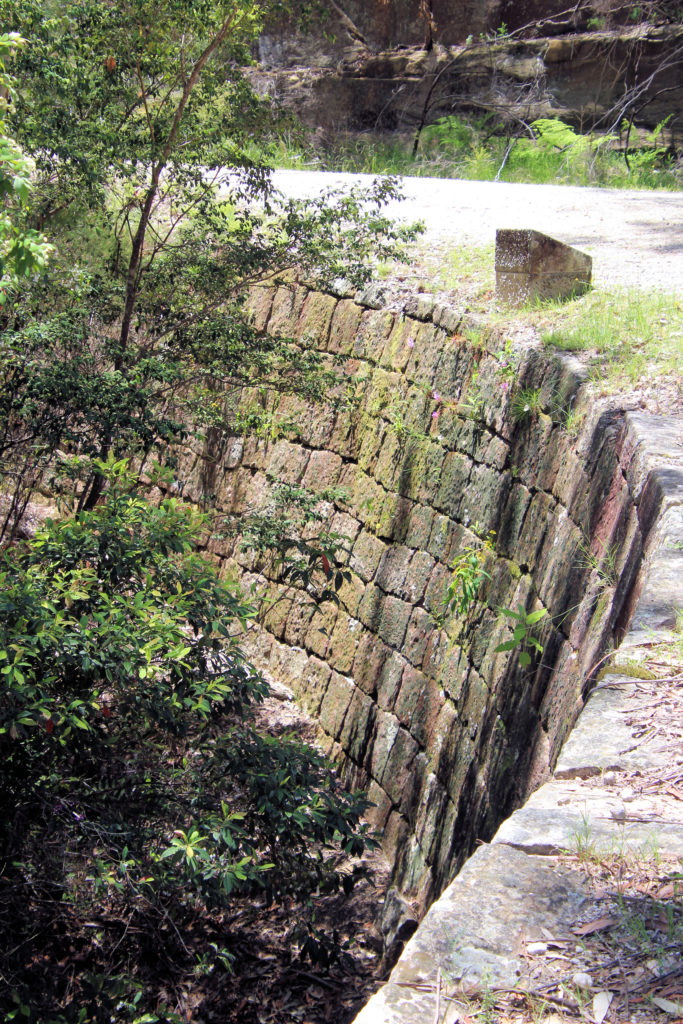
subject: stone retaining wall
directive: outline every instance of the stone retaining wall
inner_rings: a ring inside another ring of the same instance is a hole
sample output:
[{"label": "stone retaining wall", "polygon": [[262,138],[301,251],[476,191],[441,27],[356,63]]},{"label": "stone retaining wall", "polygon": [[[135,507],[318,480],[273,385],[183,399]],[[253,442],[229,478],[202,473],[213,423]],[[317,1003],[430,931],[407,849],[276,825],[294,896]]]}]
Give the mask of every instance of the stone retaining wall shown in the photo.
[{"label": "stone retaining wall", "polygon": [[[219,451],[208,445],[184,459],[185,494],[236,514],[262,503],[275,478],[317,489],[341,486],[346,496],[328,507],[330,526],[348,538],[350,579],[341,589],[339,606],[328,604],[318,611],[299,597],[266,580],[269,596],[280,598],[250,640],[249,651],[268,676],[290,685],[319,722],[328,751],[343,764],[346,781],[368,787],[375,822],[394,861],[396,884],[423,908],[450,880],[478,840],[490,840],[500,822],[548,773],[579,710],[585,679],[608,645],[626,609],[647,532],[658,510],[656,493],[632,494],[625,472],[632,454],[620,416],[581,404],[577,378],[568,365],[537,351],[504,352],[504,340],[467,326],[459,313],[420,297],[406,316],[371,307],[378,303],[312,292],[300,286],[255,289],[251,303],[258,326],[304,338],[341,363],[356,394],[353,406],[305,408],[299,400],[283,398],[274,416],[304,424],[302,429],[268,441],[232,439]],[[478,547],[495,530],[495,551],[484,560],[489,576],[468,616],[441,616],[452,560],[468,546]],[[534,631],[544,650],[528,670],[519,667],[518,654],[494,651],[511,633],[500,607],[519,608],[549,610]],[[246,586],[262,582],[251,556],[232,541],[213,537],[208,550]]]},{"label": "stone retaining wall", "polygon": [[[490,845],[481,846],[431,908],[403,952],[387,983],[372,997],[354,1024],[453,1024],[463,1018],[457,1011],[465,995],[497,989],[557,991],[557,978],[573,976],[567,956],[561,956],[562,968],[542,954],[548,937],[572,939],[562,947],[571,953],[577,923],[597,918],[622,901],[637,915],[623,894],[622,868],[626,876],[638,859],[667,864],[675,878],[674,861],[683,859],[683,811],[679,795],[669,782],[683,771],[680,731],[681,697],[668,684],[681,682],[679,643],[673,629],[681,605],[683,570],[683,421],[641,413],[627,414],[627,479],[635,501],[660,507],[658,520],[650,535],[638,586],[639,598],[627,634],[589,698],[560,755],[552,777],[500,826]],[[580,851],[582,843],[588,861],[615,860],[611,884],[590,887],[579,859],[561,855]],[[635,1018],[651,1021],[666,1017],[651,1004],[640,1005]],[[628,967],[621,964],[625,987],[635,980]],[[593,967],[600,970],[600,956],[594,952]],[[664,905],[674,913],[675,898]],[[647,666],[659,666],[659,679]]]}]

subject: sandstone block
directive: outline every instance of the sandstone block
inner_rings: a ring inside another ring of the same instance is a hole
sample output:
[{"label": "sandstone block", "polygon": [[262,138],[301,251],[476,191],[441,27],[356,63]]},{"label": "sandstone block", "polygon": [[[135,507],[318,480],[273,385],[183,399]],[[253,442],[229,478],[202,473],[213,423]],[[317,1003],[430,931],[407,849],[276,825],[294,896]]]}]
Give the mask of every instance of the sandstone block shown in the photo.
[{"label": "sandstone block", "polygon": [[337,534],[339,538],[340,547],[337,552],[337,558],[340,563],[347,564],[350,556],[350,550],[357,537],[361,527],[357,519],[343,512],[336,512],[331,519],[330,530],[333,534]]},{"label": "sandstone block", "polygon": [[363,314],[354,339],[353,348],[353,355],[372,363],[377,362],[387,339],[394,325],[394,318],[392,314],[380,308]]},{"label": "sandstone block", "polygon": [[500,473],[496,470],[483,465],[474,465],[460,507],[460,517],[466,525],[477,524],[481,533],[486,534],[490,530],[496,530],[499,525],[500,514],[505,504],[511,483],[509,475]]},{"label": "sandstone block", "polygon": [[337,618],[338,610],[334,604],[328,603],[319,607],[312,616],[306,636],[306,647],[315,654],[325,657],[329,644],[329,640]]},{"label": "sandstone block", "polygon": [[417,551],[411,561],[401,591],[399,595],[412,604],[417,604],[422,598],[435,563],[431,555],[424,551]]},{"label": "sandstone block", "polygon": [[373,521],[376,532],[379,537],[399,542],[404,539],[412,507],[412,502],[395,494],[385,493],[381,506],[376,517]]},{"label": "sandstone block", "polygon": [[407,662],[397,651],[393,651],[386,659],[383,664],[377,680],[377,699],[380,706],[385,709],[393,709],[396,698]]},{"label": "sandstone block", "polygon": [[262,331],[264,330],[271,312],[275,291],[272,287],[254,286],[249,290],[248,303],[248,310],[252,318],[252,322],[257,330]]},{"label": "sandstone block", "polygon": [[456,518],[469,478],[472,464],[468,459],[458,454],[449,452],[445,458],[437,498],[435,504],[448,515]]},{"label": "sandstone block", "polygon": [[415,607],[412,613],[403,647],[403,652],[410,662],[417,667],[421,666],[425,657],[428,641],[435,628],[434,622],[431,616],[421,608]]},{"label": "sandstone block", "polygon": [[443,565],[437,564],[434,569],[430,577],[424,597],[424,605],[427,610],[439,613],[442,611],[443,601],[448,584],[451,578],[451,574]]},{"label": "sandstone block", "polygon": [[426,445],[424,453],[423,473],[420,482],[420,486],[417,493],[417,499],[424,504],[431,504],[433,500],[434,485],[445,469],[446,452],[441,444],[432,440]]},{"label": "sandstone block", "polygon": [[355,682],[363,691],[371,696],[375,695],[382,670],[387,659],[391,653],[389,648],[384,643],[371,633],[365,632],[360,640],[352,668],[352,674]]},{"label": "sandstone block", "polygon": [[380,358],[381,365],[397,370],[404,370],[410,357],[413,345],[408,344],[413,337],[414,326],[410,321],[398,319],[386,342]]},{"label": "sandstone block", "polygon": [[385,827],[382,839],[382,848],[385,855],[391,859],[394,858],[398,850],[402,849],[409,835],[409,827],[404,817],[397,811],[392,811]]},{"label": "sandstone block", "polygon": [[442,780],[448,777],[450,766],[447,756],[441,756],[452,742],[452,738],[456,732],[458,725],[458,718],[456,709],[452,702],[446,700],[442,705],[434,728],[432,740],[427,755],[429,764],[440,776]]},{"label": "sandstone block", "polygon": [[357,304],[350,300],[345,299],[338,302],[333,315],[330,330],[328,347],[331,352],[345,354],[350,353],[353,347],[353,343],[363,311]]},{"label": "sandstone block", "polygon": [[273,334],[280,333],[291,333],[293,325],[300,312],[308,291],[302,287],[294,285],[282,285],[277,291],[274,298],[270,317],[268,323],[268,331]]},{"label": "sandstone block", "polygon": [[443,659],[438,681],[446,693],[454,702],[458,700],[469,671],[469,662],[465,653],[457,644],[451,642]]},{"label": "sandstone block", "polygon": [[428,862],[433,859],[434,845],[440,834],[440,828],[448,801],[447,793],[435,774],[430,773],[424,787],[416,817],[415,834]]},{"label": "sandstone block", "polygon": [[400,596],[403,590],[403,586],[411,559],[413,554],[412,549],[401,545],[397,545],[386,548],[379,564],[375,578],[376,583],[389,593]]},{"label": "sandstone block", "polygon": [[445,339],[444,332],[430,323],[424,323],[419,326],[414,334],[415,343],[406,370],[406,376],[411,380],[418,380],[429,384],[433,382]]},{"label": "sandstone block", "polygon": [[411,612],[411,606],[397,598],[388,595],[383,603],[378,630],[378,634],[386,643],[395,648],[400,648],[403,642]]},{"label": "sandstone block", "polygon": [[386,545],[372,534],[365,529],[360,531],[351,554],[350,567],[359,574],[360,579],[370,583],[377,571],[377,567],[386,549]]},{"label": "sandstone block", "polygon": [[434,515],[432,529],[427,546],[428,553],[441,562],[447,562],[452,552],[459,543],[460,529],[458,525],[446,516],[438,513]]},{"label": "sandstone block", "polygon": [[390,427],[384,434],[383,444],[376,461],[373,472],[376,479],[387,489],[394,490],[402,471],[406,454],[404,445],[398,434]]},{"label": "sandstone block", "polygon": [[413,718],[421,693],[427,685],[427,677],[422,673],[408,664],[404,670],[398,695],[394,707],[394,711],[403,727],[410,730]]},{"label": "sandstone block", "polygon": [[379,710],[377,717],[377,727],[370,758],[370,773],[377,782],[381,784],[385,771],[387,762],[399,729],[398,721],[393,715]]},{"label": "sandstone block", "polygon": [[542,549],[549,523],[553,521],[553,515],[556,504],[552,498],[541,492],[537,492],[533,497],[527,510],[516,550],[514,554],[517,562],[521,565],[527,566],[530,571],[534,570],[538,558]]},{"label": "sandstone block", "polygon": [[380,782],[395,805],[399,805],[405,797],[406,791],[412,780],[414,762],[419,750],[417,743],[405,729],[399,727]]},{"label": "sandstone block", "polygon": [[302,598],[296,598],[292,604],[288,613],[285,631],[285,641],[294,646],[303,646],[316,606],[310,601]]},{"label": "sandstone block", "polygon": [[352,680],[334,671],[331,674],[328,686],[320,708],[319,717],[320,724],[327,733],[336,739],[341,737],[345,717],[355,690]]},{"label": "sandstone block", "polygon": [[342,605],[349,613],[352,617],[357,617],[359,607],[365,591],[365,587],[362,581],[358,576],[353,575],[349,580],[344,580],[338,592],[338,596]]},{"label": "sandstone block", "polygon": [[426,548],[428,543],[435,514],[431,508],[421,505],[415,505],[411,511],[405,539],[408,546],[415,548]]},{"label": "sandstone block", "polygon": [[365,627],[373,632],[377,632],[382,614],[385,596],[384,592],[373,584],[370,584],[366,589],[358,609],[358,617]]},{"label": "sandstone block", "polygon": [[331,676],[331,668],[323,661],[313,656],[309,658],[307,668],[301,680],[298,690],[305,706],[310,713],[317,716]]},{"label": "sandstone block", "polygon": [[273,603],[266,613],[263,620],[265,626],[268,631],[279,640],[284,639],[287,620],[293,602],[291,598],[287,597],[275,590],[272,594]]},{"label": "sandstone block", "polygon": [[438,678],[448,653],[449,643],[449,639],[443,630],[435,629],[428,635],[422,666],[423,671],[432,678]]},{"label": "sandstone block", "polygon": [[370,803],[365,815],[367,819],[373,827],[379,830],[384,828],[391,810],[391,801],[375,780],[372,780],[367,791],[367,797]]},{"label": "sandstone block", "polygon": [[340,739],[341,746],[355,764],[363,764],[368,750],[368,746],[377,713],[377,709],[372,699],[355,687],[345,720]]},{"label": "sandstone block", "polygon": [[501,518],[501,523],[496,539],[496,549],[500,555],[516,558],[518,553],[519,540],[525,516],[531,500],[531,493],[522,483],[514,483],[508,497],[505,509]]},{"label": "sandstone block", "polygon": [[483,720],[489,696],[489,691],[485,682],[474,669],[470,669],[467,683],[467,693],[461,715],[462,727],[469,726],[469,736],[474,740]]},{"label": "sandstone block", "polygon": [[587,291],[591,284],[592,258],[572,247],[534,230],[520,229],[499,229],[496,233],[495,266],[496,272],[496,294],[499,301],[508,306],[518,307],[534,300],[563,300]]},{"label": "sandstone block", "polygon": [[267,462],[267,468],[270,475],[275,479],[292,484],[300,483],[304,475],[309,458],[309,452],[299,445],[295,445],[283,438],[274,445]]},{"label": "sandstone block", "polygon": [[431,739],[442,707],[445,699],[444,695],[436,683],[428,679],[424,685],[420,688],[417,701],[414,707],[410,729],[412,735],[424,749],[431,745]]},{"label": "sandstone block", "polygon": [[310,292],[305,301],[296,328],[296,337],[303,337],[308,336],[322,348],[326,347],[330,329],[330,325],[337,302],[336,297],[319,292]]},{"label": "sandstone block", "polygon": [[333,487],[337,484],[342,464],[341,456],[327,451],[312,451],[310,456],[303,481],[304,486],[314,491],[318,491]]},{"label": "sandstone block", "polygon": [[360,637],[362,628],[359,621],[351,618],[342,612],[340,612],[330,639],[330,643],[327,652],[326,657],[331,666],[338,671],[344,673],[350,672]]}]

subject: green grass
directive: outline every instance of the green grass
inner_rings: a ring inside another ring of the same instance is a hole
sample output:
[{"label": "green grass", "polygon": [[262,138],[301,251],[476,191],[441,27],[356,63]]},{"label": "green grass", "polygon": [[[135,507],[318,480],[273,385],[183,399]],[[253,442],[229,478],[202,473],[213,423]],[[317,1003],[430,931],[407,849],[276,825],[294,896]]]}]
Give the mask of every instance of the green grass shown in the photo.
[{"label": "green grass", "polygon": [[283,137],[265,157],[274,167],[414,176],[421,176],[514,182],[599,186],[619,188],[676,190],[683,187],[683,166],[673,158],[662,143],[666,121],[653,131],[640,134],[638,147],[629,151],[627,165],[617,137],[580,135],[555,118],[537,121],[536,138],[522,138],[510,143],[502,130],[482,121],[467,122],[455,117],[445,117],[422,130],[416,156],[412,153],[414,137],[400,134],[340,133],[330,140],[316,145],[305,143],[300,134]]},{"label": "green grass", "polygon": [[433,280],[433,284],[436,290],[440,289],[471,293],[473,289],[481,295],[489,294],[495,286],[494,243],[481,246],[460,247],[450,250]]},{"label": "green grass", "polygon": [[593,291],[557,310],[555,323],[542,334],[543,343],[547,348],[588,353],[594,381],[617,385],[637,384],[649,376],[679,375],[683,357],[683,299],[670,294],[656,291],[615,290],[611,292]]}]

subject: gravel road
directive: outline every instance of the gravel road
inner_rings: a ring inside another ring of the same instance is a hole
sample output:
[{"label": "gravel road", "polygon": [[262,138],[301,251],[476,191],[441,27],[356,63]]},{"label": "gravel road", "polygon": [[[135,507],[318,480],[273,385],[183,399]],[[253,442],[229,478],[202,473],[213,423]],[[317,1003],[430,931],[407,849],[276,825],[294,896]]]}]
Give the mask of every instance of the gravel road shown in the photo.
[{"label": "gravel road", "polygon": [[[422,220],[427,227],[421,245],[443,251],[451,244],[483,245],[494,241],[496,228],[534,228],[581,249],[593,257],[593,281],[599,287],[621,286],[683,291],[683,193],[632,191],[545,185],[516,184],[424,178],[404,178],[405,201],[388,206],[388,214],[404,221]],[[322,188],[373,180],[370,175],[281,170],[274,173],[274,184],[292,198],[316,195]]]}]

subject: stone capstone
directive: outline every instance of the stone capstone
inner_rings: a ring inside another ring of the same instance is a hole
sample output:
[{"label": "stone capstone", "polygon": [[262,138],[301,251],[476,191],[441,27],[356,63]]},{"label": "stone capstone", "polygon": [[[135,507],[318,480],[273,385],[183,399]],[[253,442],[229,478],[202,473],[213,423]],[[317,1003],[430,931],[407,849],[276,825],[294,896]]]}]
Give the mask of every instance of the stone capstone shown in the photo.
[{"label": "stone capstone", "polygon": [[590,287],[592,268],[591,257],[574,248],[535,230],[515,229],[499,229],[496,233],[495,253],[496,295],[499,302],[509,307],[519,307],[535,301],[563,300],[583,293]]}]

